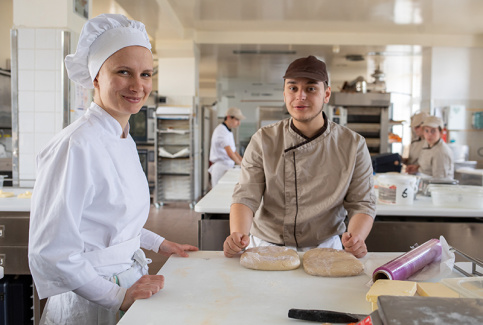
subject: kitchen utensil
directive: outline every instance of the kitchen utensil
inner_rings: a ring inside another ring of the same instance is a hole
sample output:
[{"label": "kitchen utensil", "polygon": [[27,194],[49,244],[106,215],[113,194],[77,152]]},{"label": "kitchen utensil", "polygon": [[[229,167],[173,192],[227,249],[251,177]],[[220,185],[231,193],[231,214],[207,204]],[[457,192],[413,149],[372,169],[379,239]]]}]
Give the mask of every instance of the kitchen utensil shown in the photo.
[{"label": "kitchen utensil", "polygon": [[340,323],[345,323],[358,322],[363,319],[369,315],[354,314],[350,313],[338,312],[326,310],[300,309],[290,309],[288,313],[289,318],[311,321],[317,322]]}]

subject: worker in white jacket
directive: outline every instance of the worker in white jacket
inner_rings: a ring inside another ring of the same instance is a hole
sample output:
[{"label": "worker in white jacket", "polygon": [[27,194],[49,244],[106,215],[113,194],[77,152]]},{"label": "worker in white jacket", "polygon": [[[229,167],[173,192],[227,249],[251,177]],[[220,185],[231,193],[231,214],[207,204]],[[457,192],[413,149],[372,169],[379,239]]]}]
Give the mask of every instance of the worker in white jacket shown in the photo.
[{"label": "worker in white jacket", "polygon": [[241,155],[236,150],[235,142],[233,133],[233,129],[237,128],[245,117],[239,108],[231,107],[227,111],[223,122],[216,127],[212,135],[209,159],[211,164],[210,168],[208,170],[211,176],[211,184],[213,188],[225,173],[236,165],[240,165],[242,160]]},{"label": "worker in white jacket", "polygon": [[40,298],[49,298],[41,319],[42,324],[116,324],[120,310],[125,312],[136,299],[148,298],[160,290],[165,283],[162,275],[148,275],[148,261],[140,247],[166,255],[188,256],[187,251],[197,250],[195,246],[177,244],[143,228],[148,216],[150,207],[149,187],[141,166],[135,144],[129,133],[129,116],[139,111],[150,94],[152,87],[153,62],[150,43],[143,24],[120,15],[104,14],[89,20],[82,29],[76,54],[66,56],[65,63],[70,79],[87,88],[94,88],[94,101],[84,115],[55,136],[37,156],[37,177],[32,198],[29,240],[29,266]]}]

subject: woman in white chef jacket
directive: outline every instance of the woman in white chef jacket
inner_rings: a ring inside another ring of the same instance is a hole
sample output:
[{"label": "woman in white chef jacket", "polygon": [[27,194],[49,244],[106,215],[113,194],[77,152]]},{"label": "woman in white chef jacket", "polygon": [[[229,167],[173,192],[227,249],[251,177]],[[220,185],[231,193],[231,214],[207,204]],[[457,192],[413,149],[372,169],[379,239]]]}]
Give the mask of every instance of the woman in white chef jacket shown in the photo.
[{"label": "woman in white chef jacket", "polygon": [[65,63],[70,79],[87,88],[94,88],[94,100],[84,115],[54,137],[37,157],[37,177],[32,199],[29,240],[29,266],[40,298],[49,298],[40,322],[47,324],[116,324],[119,310],[126,311],[136,299],[148,298],[164,286],[164,278],[160,275],[148,275],[148,261],[140,247],[167,255],[176,254],[187,257],[186,251],[198,250],[195,246],[177,244],[143,228],[148,216],[150,207],[149,187],[141,166],[134,141],[129,134],[129,116],[140,111],[152,88],[153,63],[150,43],[143,24],[120,15],[104,14],[89,20],[82,29],[76,54],[66,56]]},{"label": "woman in white chef jacket", "polygon": [[443,178],[448,178],[452,179],[454,175],[454,170],[453,153],[449,147],[441,138],[441,133],[444,126],[442,119],[435,116],[429,116],[424,119],[422,126],[425,140],[425,144],[422,148],[416,167],[416,171],[422,176],[442,179]]}]

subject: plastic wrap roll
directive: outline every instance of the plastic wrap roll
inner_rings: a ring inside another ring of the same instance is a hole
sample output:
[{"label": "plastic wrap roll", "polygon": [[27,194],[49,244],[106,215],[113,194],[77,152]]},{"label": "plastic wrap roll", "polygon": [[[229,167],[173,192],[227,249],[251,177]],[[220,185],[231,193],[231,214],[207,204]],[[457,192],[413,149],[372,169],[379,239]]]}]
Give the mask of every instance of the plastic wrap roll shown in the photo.
[{"label": "plastic wrap roll", "polygon": [[402,255],[379,267],[375,270],[372,277],[374,282],[379,279],[400,280],[405,280],[429,264],[440,259],[442,252],[442,248],[439,239],[432,239]]}]

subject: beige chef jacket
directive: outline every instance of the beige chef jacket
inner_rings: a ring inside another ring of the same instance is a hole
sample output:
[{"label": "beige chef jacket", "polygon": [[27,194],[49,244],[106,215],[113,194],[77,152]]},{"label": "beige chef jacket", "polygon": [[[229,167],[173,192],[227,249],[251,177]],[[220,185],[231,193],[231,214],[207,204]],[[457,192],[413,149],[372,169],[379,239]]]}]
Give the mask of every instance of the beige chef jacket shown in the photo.
[{"label": "beige chef jacket", "polygon": [[291,118],[262,128],[253,135],[244,155],[239,182],[235,187],[232,202],[247,205],[255,214],[251,234],[269,242],[281,245],[301,247],[316,246],[328,238],[342,234],[346,228],[344,222],[347,210],[349,218],[358,213],[363,213],[375,217],[375,195],[373,190],[372,163],[364,138],[358,134],[327,119],[324,113],[325,124],[319,134],[310,139],[301,134],[293,125]]},{"label": "beige chef jacket", "polygon": [[419,172],[426,176],[430,176],[434,178],[454,178],[454,169],[453,154],[451,150],[447,144],[440,139],[433,147],[429,147],[426,143],[422,150],[418,161],[419,167]]},{"label": "beige chef jacket", "polygon": [[409,150],[407,165],[416,165],[422,149],[426,142],[425,142],[424,138],[417,138],[412,141]]}]

